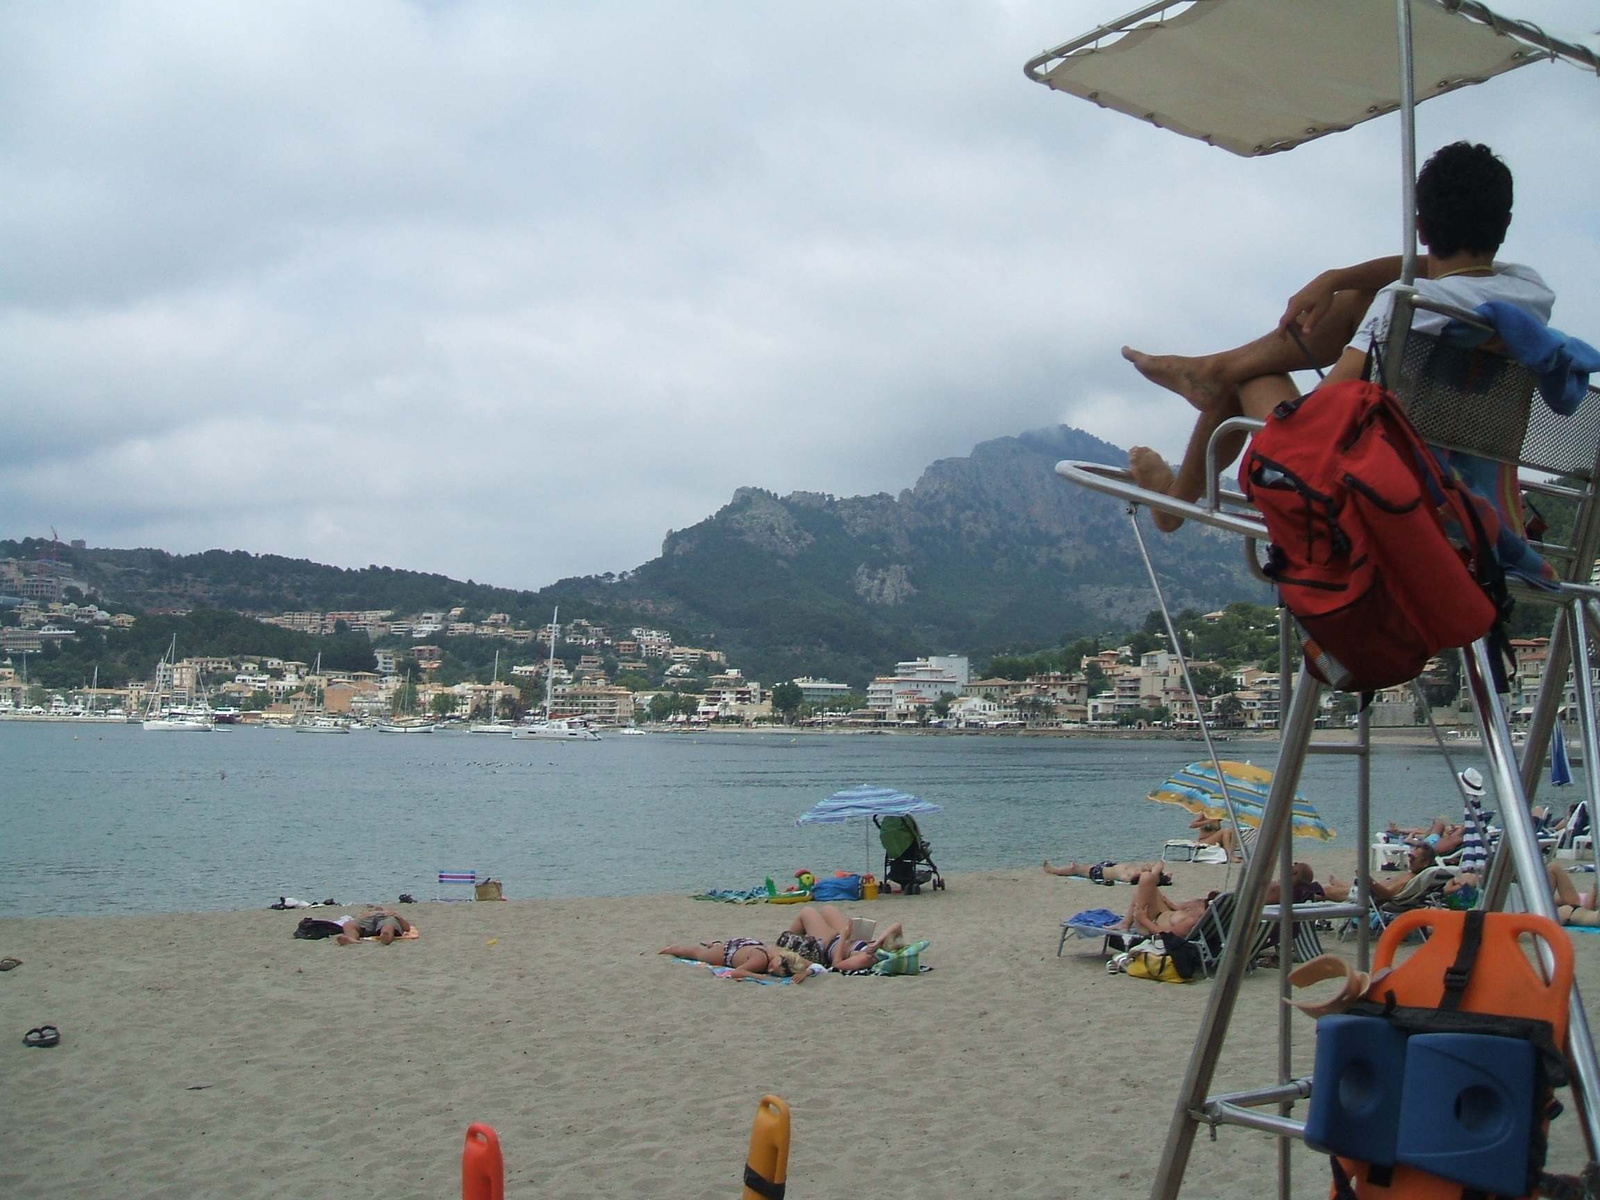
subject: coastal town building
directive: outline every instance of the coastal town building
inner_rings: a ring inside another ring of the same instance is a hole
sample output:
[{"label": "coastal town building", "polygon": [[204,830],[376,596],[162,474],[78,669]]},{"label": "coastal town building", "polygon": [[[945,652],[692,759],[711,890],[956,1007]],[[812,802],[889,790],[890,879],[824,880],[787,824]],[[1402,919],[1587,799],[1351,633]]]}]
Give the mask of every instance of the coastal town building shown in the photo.
[{"label": "coastal town building", "polygon": [[944,697],[959,697],[970,682],[970,664],[967,656],[931,656],[927,658],[897,663],[894,675],[874,678],[867,691],[867,707],[883,715],[915,716],[918,710]]},{"label": "coastal town building", "polygon": [[853,690],[848,684],[802,676],[790,681],[800,690],[803,703],[816,707],[828,707],[844,701]]}]

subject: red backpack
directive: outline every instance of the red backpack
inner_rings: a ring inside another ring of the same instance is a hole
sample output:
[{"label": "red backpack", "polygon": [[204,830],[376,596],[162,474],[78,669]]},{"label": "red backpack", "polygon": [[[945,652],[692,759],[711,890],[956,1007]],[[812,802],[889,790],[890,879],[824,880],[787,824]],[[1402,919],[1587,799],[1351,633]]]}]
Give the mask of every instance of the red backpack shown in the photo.
[{"label": "red backpack", "polygon": [[1390,393],[1375,383],[1355,380],[1325,385],[1277,408],[1253,440],[1240,468],[1240,486],[1261,512],[1272,539],[1265,570],[1304,631],[1303,651],[1311,674],[1344,692],[1368,692],[1414,679],[1434,654],[1490,634],[1510,609],[1503,574],[1478,509],[1461,486],[1444,472]]}]

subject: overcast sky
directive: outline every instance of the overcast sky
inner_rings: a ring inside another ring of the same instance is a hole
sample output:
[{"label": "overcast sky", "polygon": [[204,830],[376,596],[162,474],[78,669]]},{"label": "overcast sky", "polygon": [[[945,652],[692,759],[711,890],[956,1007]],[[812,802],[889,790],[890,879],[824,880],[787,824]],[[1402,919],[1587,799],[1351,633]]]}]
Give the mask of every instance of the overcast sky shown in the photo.
[{"label": "overcast sky", "polygon": [[[1142,382],[1116,355],[1120,343],[1193,353],[1252,337],[1318,268],[1399,250],[1397,123],[1390,117],[1281,155],[1245,160],[1044,89],[1023,78],[1024,60],[1132,7],[1131,0],[958,2],[415,3],[9,3],[0,23],[0,535],[86,538],[92,546],[250,549],[350,566],[391,565],[518,587],[635,566],[657,554],[664,534],[709,516],[741,485],[854,494],[905,489],[933,459],[967,453],[976,442],[1062,421],[1124,446],[1140,440],[1176,453],[1189,423],[1180,402]],[[1556,325],[1600,342],[1600,81],[1571,67],[1540,64],[1419,109],[1419,148],[1469,136],[1499,150],[1517,175],[1517,216],[1502,256],[1536,265],[1557,290]],[[1498,0],[1497,9],[1595,46],[1594,0]]]}]

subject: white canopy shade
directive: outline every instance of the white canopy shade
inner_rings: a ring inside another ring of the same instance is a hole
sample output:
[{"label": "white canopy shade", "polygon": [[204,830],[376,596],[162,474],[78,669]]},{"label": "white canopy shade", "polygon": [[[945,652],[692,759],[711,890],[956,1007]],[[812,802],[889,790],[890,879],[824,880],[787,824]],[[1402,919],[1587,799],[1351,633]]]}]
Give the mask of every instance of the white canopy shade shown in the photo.
[{"label": "white canopy shade", "polygon": [[[1400,108],[1400,54],[1395,0],[1201,0],[1169,17],[1180,1],[1147,7],[1030,61],[1024,70],[1037,82],[1246,157],[1278,152]],[[1540,58],[1565,57],[1593,67],[1593,52],[1546,38],[1532,27],[1499,18],[1472,0],[1411,0],[1414,76],[1417,102],[1490,78]]]}]

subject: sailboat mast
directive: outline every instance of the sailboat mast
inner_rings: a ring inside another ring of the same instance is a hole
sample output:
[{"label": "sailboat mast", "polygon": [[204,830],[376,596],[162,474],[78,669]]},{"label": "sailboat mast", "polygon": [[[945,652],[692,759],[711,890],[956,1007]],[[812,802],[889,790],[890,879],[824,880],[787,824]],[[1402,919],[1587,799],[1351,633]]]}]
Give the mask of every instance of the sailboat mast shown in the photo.
[{"label": "sailboat mast", "polygon": [[553,700],[553,669],[555,658],[558,625],[559,605],[553,611],[550,633],[550,650],[547,668],[547,681],[545,707],[545,717],[547,722],[551,719]]}]

